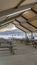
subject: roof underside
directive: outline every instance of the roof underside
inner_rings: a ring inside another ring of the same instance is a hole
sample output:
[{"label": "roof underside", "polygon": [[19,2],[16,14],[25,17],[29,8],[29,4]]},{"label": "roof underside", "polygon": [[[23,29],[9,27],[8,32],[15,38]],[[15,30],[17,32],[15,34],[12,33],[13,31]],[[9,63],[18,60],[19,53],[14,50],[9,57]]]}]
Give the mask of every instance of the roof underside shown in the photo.
[{"label": "roof underside", "polygon": [[8,28],[9,30],[9,25],[12,27],[13,24],[18,28],[23,31],[26,32],[37,32],[37,0],[0,0],[0,32],[3,31],[4,31],[4,27],[6,31]]}]

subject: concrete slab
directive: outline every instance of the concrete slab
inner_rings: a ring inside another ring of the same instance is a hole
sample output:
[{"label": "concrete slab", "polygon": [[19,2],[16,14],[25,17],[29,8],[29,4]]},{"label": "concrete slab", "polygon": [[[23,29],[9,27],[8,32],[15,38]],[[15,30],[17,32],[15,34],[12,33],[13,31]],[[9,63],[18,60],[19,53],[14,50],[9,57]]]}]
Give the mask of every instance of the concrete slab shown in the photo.
[{"label": "concrete slab", "polygon": [[31,54],[21,55],[10,56],[2,57],[0,59],[0,65],[37,65],[37,53],[33,53],[35,54]]},{"label": "concrete slab", "polygon": [[[5,49],[4,51],[0,51],[0,65],[37,65],[37,49],[34,48],[30,45],[26,46],[25,44],[17,44],[17,48],[16,52],[14,56],[10,54],[9,49]],[[5,50],[6,50],[6,51],[5,52]]]}]

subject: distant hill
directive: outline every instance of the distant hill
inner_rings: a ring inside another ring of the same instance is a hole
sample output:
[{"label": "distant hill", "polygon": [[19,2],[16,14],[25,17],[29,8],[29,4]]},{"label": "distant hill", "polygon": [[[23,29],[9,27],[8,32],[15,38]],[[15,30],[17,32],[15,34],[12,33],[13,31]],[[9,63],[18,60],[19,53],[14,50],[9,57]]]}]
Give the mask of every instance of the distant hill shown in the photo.
[{"label": "distant hill", "polygon": [[15,38],[21,38],[25,37],[25,33],[22,31],[18,29],[14,29],[16,30],[4,31],[6,32],[0,32],[0,37],[8,38],[12,38],[10,37]]},{"label": "distant hill", "polygon": [[0,35],[12,35],[10,34],[15,35],[22,35],[26,34],[22,31],[18,29],[14,29],[16,30],[5,31],[6,32],[0,32]]}]

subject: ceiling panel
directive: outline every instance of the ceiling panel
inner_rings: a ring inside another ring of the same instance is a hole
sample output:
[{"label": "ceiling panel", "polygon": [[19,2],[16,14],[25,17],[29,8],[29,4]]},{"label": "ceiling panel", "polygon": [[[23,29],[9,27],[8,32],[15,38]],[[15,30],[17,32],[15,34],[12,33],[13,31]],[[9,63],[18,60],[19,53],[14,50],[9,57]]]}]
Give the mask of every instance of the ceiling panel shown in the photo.
[{"label": "ceiling panel", "polygon": [[37,11],[37,5],[36,5],[31,9],[34,10],[36,13]]},{"label": "ceiling panel", "polygon": [[[22,0],[0,0],[0,11],[5,10],[7,9],[16,7],[21,1],[24,1]],[[20,6],[25,5],[32,3],[37,2],[37,0],[25,0],[24,2],[20,4]]]},{"label": "ceiling panel", "polygon": [[7,9],[16,7],[22,0],[0,0],[0,11],[5,10]]},{"label": "ceiling panel", "polygon": [[21,15],[27,19],[29,19],[37,15],[31,10],[25,12]]},{"label": "ceiling panel", "polygon": [[20,25],[16,25],[16,27],[25,32],[31,32],[29,31]]},{"label": "ceiling panel", "polygon": [[26,22],[26,21],[23,17],[19,16],[20,17],[16,18],[20,23]]},{"label": "ceiling panel", "polygon": [[15,25],[19,25],[20,24],[16,21],[11,22]]},{"label": "ceiling panel", "polygon": [[24,2],[20,4],[20,6],[32,3],[37,2],[37,0],[25,0]]},{"label": "ceiling panel", "polygon": [[36,29],[32,26],[27,23],[25,23],[23,24],[22,22],[22,26],[23,26],[34,32],[37,32],[37,29]]},{"label": "ceiling panel", "polygon": [[25,32],[30,32],[30,31],[21,26],[17,21],[14,21],[11,23],[15,24],[16,27]]},{"label": "ceiling panel", "polygon": [[35,21],[28,22],[30,23],[36,27],[37,27],[37,20],[33,20]]}]

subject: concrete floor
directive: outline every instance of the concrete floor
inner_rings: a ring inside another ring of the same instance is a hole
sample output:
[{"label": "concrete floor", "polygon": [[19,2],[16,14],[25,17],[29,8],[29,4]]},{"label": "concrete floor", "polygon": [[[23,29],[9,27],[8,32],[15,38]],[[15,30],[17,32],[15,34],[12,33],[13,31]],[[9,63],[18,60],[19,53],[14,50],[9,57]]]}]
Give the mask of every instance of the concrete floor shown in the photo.
[{"label": "concrete floor", "polygon": [[[17,50],[15,50],[15,55],[14,56],[10,54],[10,52],[9,49],[0,49],[0,50],[2,50],[2,51],[0,51],[0,65],[37,65],[37,49],[33,48],[32,45],[28,45],[27,47],[25,44],[17,44],[16,46],[17,46]],[[3,50],[4,50],[4,51]],[[5,50],[6,50],[6,51]]]}]

